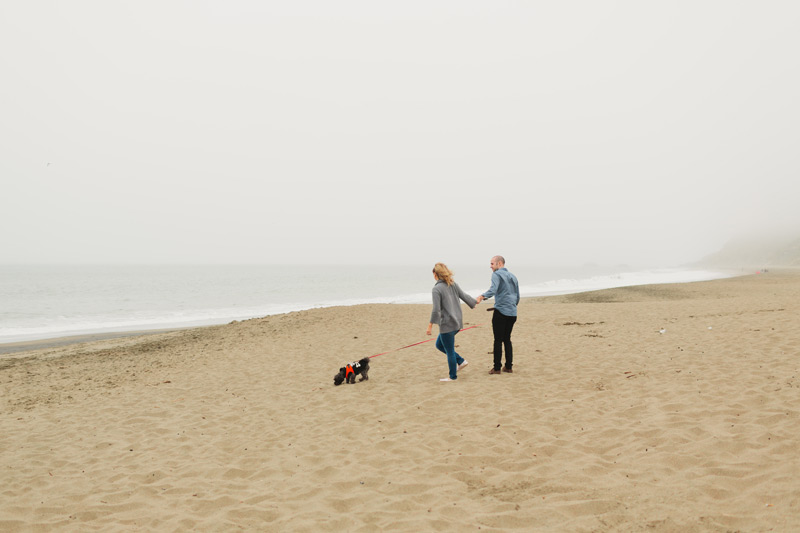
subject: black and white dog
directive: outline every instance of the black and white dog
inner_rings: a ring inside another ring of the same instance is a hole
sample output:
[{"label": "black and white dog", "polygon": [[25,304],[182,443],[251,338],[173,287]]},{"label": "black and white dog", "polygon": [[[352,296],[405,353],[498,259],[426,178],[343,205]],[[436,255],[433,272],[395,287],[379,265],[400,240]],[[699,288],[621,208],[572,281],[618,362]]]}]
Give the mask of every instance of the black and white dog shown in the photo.
[{"label": "black and white dog", "polygon": [[334,385],[338,386],[344,382],[352,384],[355,383],[355,378],[357,375],[361,375],[360,381],[368,380],[369,358],[363,358],[356,362],[350,363],[340,369],[334,378]]}]

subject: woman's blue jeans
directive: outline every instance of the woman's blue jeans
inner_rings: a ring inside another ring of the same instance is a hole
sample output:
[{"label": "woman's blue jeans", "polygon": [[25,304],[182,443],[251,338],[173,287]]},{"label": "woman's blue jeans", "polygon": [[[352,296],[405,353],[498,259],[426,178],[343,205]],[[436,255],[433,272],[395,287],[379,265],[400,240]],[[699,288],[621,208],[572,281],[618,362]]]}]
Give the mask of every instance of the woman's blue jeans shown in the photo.
[{"label": "woman's blue jeans", "polygon": [[452,331],[454,332],[440,333],[436,341],[436,348],[447,355],[447,358],[449,370],[449,377],[453,380],[457,379],[457,367],[465,361],[455,350],[454,339],[458,331]]}]

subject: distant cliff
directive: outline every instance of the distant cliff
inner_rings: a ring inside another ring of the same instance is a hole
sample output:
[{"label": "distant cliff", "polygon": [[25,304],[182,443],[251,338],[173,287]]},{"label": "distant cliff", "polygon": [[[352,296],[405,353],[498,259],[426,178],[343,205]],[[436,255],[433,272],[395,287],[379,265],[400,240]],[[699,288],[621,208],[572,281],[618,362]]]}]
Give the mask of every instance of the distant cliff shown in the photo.
[{"label": "distant cliff", "polygon": [[719,251],[708,256],[699,261],[698,265],[710,267],[741,268],[788,267],[800,267],[800,235],[791,238],[783,237],[767,237],[732,240]]}]

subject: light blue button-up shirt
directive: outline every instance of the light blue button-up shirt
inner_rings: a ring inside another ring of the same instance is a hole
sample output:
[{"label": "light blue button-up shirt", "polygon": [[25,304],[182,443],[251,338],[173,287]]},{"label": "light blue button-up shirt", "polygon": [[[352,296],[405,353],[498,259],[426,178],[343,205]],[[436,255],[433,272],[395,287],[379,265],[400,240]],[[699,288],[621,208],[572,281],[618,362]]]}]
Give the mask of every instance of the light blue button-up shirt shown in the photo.
[{"label": "light blue button-up shirt", "polygon": [[486,299],[495,297],[495,310],[507,316],[517,316],[517,308],[520,298],[518,282],[517,278],[504,267],[493,272],[491,280],[491,286],[482,296]]}]

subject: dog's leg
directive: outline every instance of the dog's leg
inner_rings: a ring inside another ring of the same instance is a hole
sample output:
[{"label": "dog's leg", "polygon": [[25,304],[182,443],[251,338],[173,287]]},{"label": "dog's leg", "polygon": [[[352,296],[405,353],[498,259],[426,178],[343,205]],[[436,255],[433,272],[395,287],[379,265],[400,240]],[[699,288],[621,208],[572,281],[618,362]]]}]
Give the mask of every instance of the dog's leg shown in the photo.
[{"label": "dog's leg", "polygon": [[367,372],[366,370],[362,372],[362,376],[359,381],[364,381],[369,379],[368,376],[368,370]]}]

